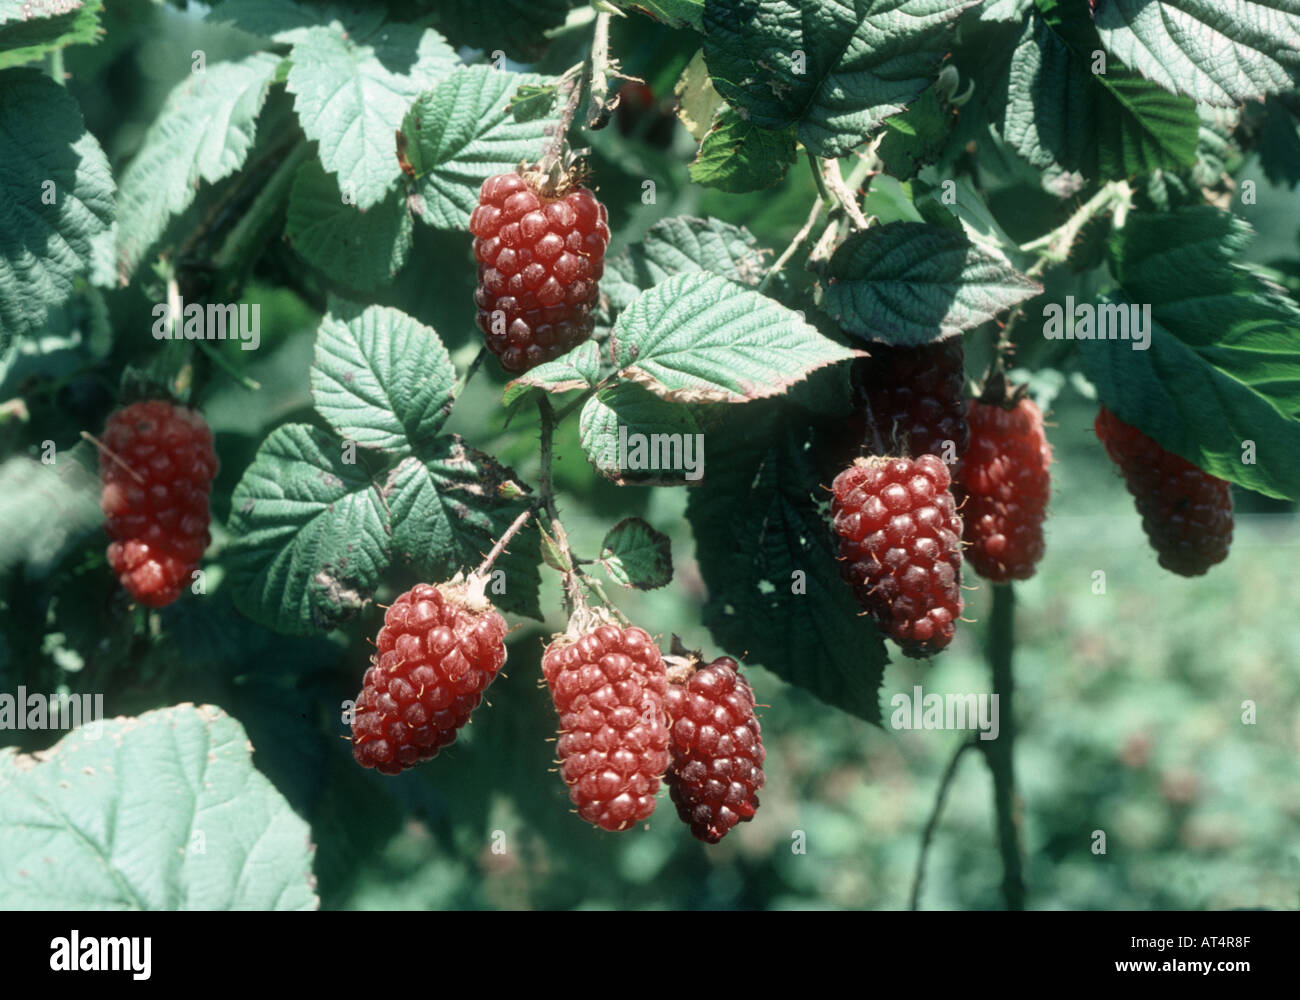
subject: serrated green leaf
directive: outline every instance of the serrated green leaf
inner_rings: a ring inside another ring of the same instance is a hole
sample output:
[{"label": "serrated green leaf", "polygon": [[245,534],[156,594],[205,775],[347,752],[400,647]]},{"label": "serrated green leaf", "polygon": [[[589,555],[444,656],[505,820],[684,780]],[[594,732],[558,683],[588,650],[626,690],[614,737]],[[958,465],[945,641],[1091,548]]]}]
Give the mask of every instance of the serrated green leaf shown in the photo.
[{"label": "serrated green leaf", "polygon": [[751,123],[774,131],[797,125],[799,140],[819,157],[842,156],[863,142],[886,118],[903,110],[928,84],[950,44],[946,30],[958,15],[979,0],[851,0],[707,0],[704,13],[705,55],[716,88],[733,107],[745,110]]},{"label": "serrated green leaf", "polygon": [[[673,93],[677,100],[677,117],[696,141],[701,142],[713,126],[716,118],[727,109],[725,103],[714,87],[701,49],[695,52],[673,87]],[[793,132],[791,132],[791,145],[793,145]]]},{"label": "serrated green leaf", "polygon": [[[1300,470],[1293,458],[1300,454],[1300,357],[1295,332],[1300,326],[1300,307],[1233,260],[1251,236],[1250,227],[1230,214],[1208,206],[1196,206],[1169,213],[1131,213],[1124,228],[1111,238],[1112,268],[1123,289],[1119,304],[1150,305],[1152,324],[1149,350],[1133,350],[1133,340],[1079,340],[1084,369],[1105,404],[1121,418],[1155,439],[1163,447],[1215,475],[1270,496],[1300,498]],[[1255,443],[1255,460],[1247,465],[1242,458],[1247,440]]]},{"label": "serrated green leaf", "polygon": [[39,59],[52,51],[76,44],[95,44],[103,33],[98,21],[103,9],[103,0],[63,0],[59,3],[34,3],[30,0],[0,0],[0,70]]},{"label": "serrated green leaf", "polygon": [[1041,291],[1041,287],[1009,266],[1005,259],[969,242],[961,232],[924,223],[896,222],[852,234],[831,256],[823,306],[851,336],[901,345],[928,343],[969,330]]},{"label": "serrated green leaf", "polygon": [[[275,56],[259,52],[240,61],[208,65],[204,72],[191,74],[170,92],[159,114],[146,133],[141,146],[122,175],[118,210],[117,263],[119,281],[125,285],[146,253],[161,236],[170,218],[192,204],[200,181],[217,182],[241,168],[255,137],[256,122],[280,59]],[[195,128],[195,122],[209,123],[205,128]]]},{"label": "serrated green leaf", "polygon": [[1102,73],[1093,73],[1095,57],[1102,50],[1084,0],[1041,0],[1046,14],[1036,10],[1025,22],[995,96],[999,127],[1007,143],[1038,169],[1056,168],[1081,174],[1091,180],[1120,179],[1161,169],[1176,169],[1194,164],[1199,121],[1194,101],[1170,93],[1109,57]]},{"label": "serrated green leaf", "polygon": [[0,749],[0,905],[7,909],[76,910],[305,910],[318,907],[312,868],[314,849],[309,828],[267,778],[253,767],[249,739],[242,726],[216,706],[184,704],[135,717],[101,720],[76,728],[40,757]]},{"label": "serrated green leaf", "polygon": [[599,391],[585,403],[579,417],[579,437],[587,458],[601,475],[619,485],[684,485],[697,482],[703,473],[703,447],[697,424],[690,406],[667,402],[633,383],[620,382]]},{"label": "serrated green leaf", "polygon": [[401,123],[406,158],[415,181],[418,195],[412,206],[426,223],[440,228],[463,229],[468,225],[469,216],[477,202],[479,187],[487,177],[514,169],[520,161],[533,161],[541,154],[550,117],[521,122],[513,121],[506,109],[510,97],[524,83],[536,83],[545,78],[476,66],[461,68],[413,102]]},{"label": "serrated green leaf", "polygon": [[445,423],[453,404],[456,373],[446,349],[435,331],[396,309],[384,306],[363,307],[335,300],[319,326],[311,375],[312,395],[319,413],[345,438],[367,447],[405,455],[431,440]]},{"label": "serrated green leaf", "polygon": [[295,97],[295,108],[305,135],[318,142],[320,159],[326,169],[337,175],[340,188],[349,192],[360,209],[367,209],[383,200],[401,176],[394,136],[413,97],[451,72],[459,60],[440,34],[429,28],[421,32],[404,25],[386,25],[367,44],[345,37],[330,26],[309,28],[294,46],[287,88]]},{"label": "serrated green leaf", "polygon": [[[448,435],[436,439],[418,455],[404,459],[389,475],[383,491],[392,514],[394,554],[413,565],[421,574],[434,579],[447,579],[460,570],[468,572],[477,566],[512,522],[528,505],[528,499],[506,500],[498,490],[505,481],[520,482],[516,474],[489,455],[467,446],[459,436]],[[530,526],[524,526],[492,568],[502,571],[503,591],[489,587],[488,596],[500,609],[542,620],[538,592],[540,584],[538,539]]]},{"label": "serrated green leaf", "polygon": [[780,181],[796,159],[794,127],[773,131],[759,127],[743,119],[729,108],[721,113],[702,143],[696,160],[690,164],[689,175],[693,181],[731,193],[741,193],[765,189]]},{"label": "serrated green leaf", "polygon": [[719,275],[745,285],[757,286],[765,270],[763,253],[755,238],[747,229],[716,220],[677,216],[661,220],[650,228],[639,243],[633,244],[607,261],[600,289],[615,311],[626,309],[640,293],[661,283],[674,274],[704,271]]},{"label": "serrated green leaf", "polygon": [[687,515],[694,535],[700,571],[708,590],[703,619],[719,647],[763,666],[833,706],[880,725],[879,692],[888,657],[882,639],[855,601],[851,589],[842,581],[829,522],[820,511],[813,491],[824,481],[805,451],[806,421],[787,422],[771,404],[757,403],[726,413],[726,423],[709,434],[710,448],[727,459],[710,468],[703,485],[689,493]]},{"label": "serrated green leaf", "polygon": [[389,562],[391,528],[388,510],[363,466],[343,462],[343,443],[331,435],[307,425],[290,424],[277,427],[264,441],[233,493],[229,529],[232,539],[225,553],[236,605],[254,620],[283,633],[303,635],[327,631],[351,619],[370,599]]},{"label": "serrated green leaf", "polygon": [[537,366],[508,383],[503,396],[503,404],[509,406],[531,389],[535,388],[554,393],[561,393],[594,386],[599,379],[600,361],[599,345],[592,341],[586,341],[559,358]]},{"label": "serrated green leaf", "polygon": [[413,223],[404,198],[396,188],[367,212],[344,202],[335,177],[327,172],[316,160],[305,162],[298,170],[290,193],[284,237],[305,261],[318,269],[329,279],[347,288],[365,291],[391,282],[404,265],[412,245]]},{"label": "serrated green leaf", "polygon": [[1224,107],[1291,88],[1300,77],[1300,0],[1159,0],[1096,0],[1093,16],[1099,36],[1108,51],[1148,79],[1173,92],[1187,95],[1199,102]]},{"label": "serrated green leaf", "polygon": [[63,88],[35,69],[17,69],[0,72],[0,352],[7,347],[10,336],[43,332],[48,310],[65,302],[72,293],[75,279],[92,267],[94,241],[108,232],[113,216],[114,185],[108,161],[94,136],[86,130],[78,105]]},{"label": "serrated green leaf", "polygon": [[547,32],[563,26],[573,0],[439,0],[435,12],[440,26],[455,42],[484,50],[490,56],[499,49],[511,58],[526,62],[533,61],[545,51],[547,44]]},{"label": "serrated green leaf", "polygon": [[920,168],[936,159],[952,131],[955,118],[945,103],[941,101],[934,87],[929,87],[903,113],[890,117],[884,124],[884,135],[878,148],[878,154],[886,172],[900,180],[906,180],[914,176]]},{"label": "serrated green leaf", "polygon": [[784,392],[818,368],[852,357],[854,352],[830,340],[797,313],[756,292],[716,275],[699,272],[675,275],[642,294],[619,317],[611,334],[611,353],[622,377],[632,379],[666,400],[681,402],[743,402]]},{"label": "serrated green leaf", "polygon": [[673,571],[670,537],[656,530],[640,517],[629,517],[620,522],[607,533],[602,543],[599,561],[613,580],[624,587],[648,590],[664,586],[671,582]]}]

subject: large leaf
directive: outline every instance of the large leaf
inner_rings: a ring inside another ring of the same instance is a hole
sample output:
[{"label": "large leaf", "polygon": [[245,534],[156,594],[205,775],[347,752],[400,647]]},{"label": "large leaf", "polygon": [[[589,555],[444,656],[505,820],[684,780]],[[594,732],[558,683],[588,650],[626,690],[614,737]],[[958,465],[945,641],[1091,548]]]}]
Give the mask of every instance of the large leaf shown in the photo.
[{"label": "large leaf", "polygon": [[358,207],[365,210],[381,202],[401,176],[394,136],[413,97],[451,71],[457,62],[454,52],[432,28],[419,33],[403,25],[390,25],[365,44],[326,26],[307,29],[294,46],[287,87],[295,96],[295,108],[305,134],[319,143],[320,160],[327,170],[337,175],[340,188],[350,193]]},{"label": "large leaf", "polygon": [[315,359],[311,371],[312,394],[319,412],[342,436],[365,446],[404,454],[429,442],[444,423],[451,410],[456,373],[447,352],[435,331],[394,308],[382,306],[360,307],[335,300],[328,315],[322,319],[317,335]]},{"label": "large leaf", "polygon": [[72,293],[75,279],[92,267],[93,240],[107,233],[112,220],[114,187],[108,162],[96,139],[85,129],[79,107],[66,91],[37,70],[19,69],[0,72],[0,350],[6,349],[10,336],[43,332],[48,310],[63,303]]},{"label": "large leaf", "polygon": [[776,130],[797,126],[799,139],[818,156],[841,156],[863,142],[887,117],[900,111],[927,86],[950,44],[946,28],[973,0],[707,0],[704,13],[705,55],[716,89],[731,105],[743,111],[754,125]]},{"label": "large leaf", "polygon": [[710,467],[703,486],[690,490],[687,515],[694,534],[700,571],[709,592],[703,617],[721,651],[767,667],[788,682],[804,688],[831,705],[879,725],[881,719],[878,693],[888,659],[883,641],[841,578],[829,520],[818,510],[819,474],[806,452],[803,421],[789,422],[769,404],[756,403],[727,412],[726,424],[708,434],[709,448],[727,459]]},{"label": "large leaf", "polygon": [[1104,73],[1094,73],[1094,53],[1100,52],[1100,43],[1090,20],[1085,0],[1041,0],[1040,7],[1026,20],[994,99],[1001,111],[998,123],[1006,142],[1040,170],[1055,166],[1093,180],[1119,179],[1160,169],[1177,169],[1194,163],[1199,121],[1194,101],[1171,93],[1122,65],[1117,59],[1107,59]]},{"label": "large leaf", "polygon": [[553,114],[522,122],[515,120],[506,108],[521,84],[541,82],[544,78],[477,66],[459,69],[416,100],[401,122],[402,152],[419,194],[412,205],[427,224],[442,228],[464,229],[476,203],[482,181],[540,156]]},{"label": "large leaf", "polygon": [[237,606],[252,618],[276,630],[291,634],[310,634],[331,629],[350,619],[367,603],[389,563],[390,521],[387,507],[362,464],[345,462],[343,442],[319,430],[299,423],[277,427],[263,443],[233,493],[229,529],[233,539],[225,553]]},{"label": "large leaf", "polygon": [[298,169],[289,197],[285,237],[303,259],[320,270],[329,279],[348,288],[365,291],[389,283],[403,267],[411,247],[413,223],[405,201],[396,188],[368,212],[344,202],[336,180],[317,161],[308,161]]},{"label": "large leaf", "polygon": [[635,381],[665,399],[682,402],[740,402],[783,393],[816,369],[852,357],[854,352],[827,338],[799,314],[754,291],[717,275],[697,271],[675,275],[641,294],[619,317],[611,334],[611,352],[622,376]]},{"label": "large leaf", "polygon": [[691,408],[680,403],[668,402],[633,383],[622,382],[599,391],[584,404],[579,420],[580,441],[589,460],[601,475],[619,485],[683,485],[698,481],[704,473],[704,442]]},{"label": "large leaf", "polygon": [[970,330],[1042,290],[1039,286],[1013,269],[1002,256],[968,241],[961,231],[924,223],[896,222],[852,234],[834,253],[829,263],[824,306],[845,330],[861,338],[902,345],[927,343]]},{"label": "large leaf", "polygon": [[[1250,237],[1249,226],[1232,216],[1206,205],[1166,214],[1134,214],[1112,239],[1112,267],[1124,291],[1117,304],[1150,305],[1153,326],[1148,350],[1133,350],[1133,340],[1085,340],[1078,342],[1086,372],[1108,408],[1170,450],[1215,475],[1274,497],[1300,497],[1300,356],[1295,333],[1300,327],[1300,307],[1233,260]],[[1247,441],[1254,443],[1255,461],[1242,461]]]},{"label": "large leaf", "polygon": [[118,278],[125,285],[143,256],[161,236],[171,216],[184,210],[192,203],[200,181],[216,182],[242,167],[254,140],[256,120],[280,61],[275,55],[258,53],[237,62],[211,64],[202,72],[192,74],[173,89],[121,179],[117,249]]},{"label": "large leaf", "polygon": [[49,52],[75,44],[96,43],[102,33],[98,21],[103,9],[103,0],[61,0],[57,2],[35,3],[31,0],[0,0],[0,70],[41,58]]},{"label": "large leaf", "polygon": [[702,271],[720,275],[742,284],[756,286],[765,272],[762,251],[753,235],[746,229],[713,219],[676,216],[661,220],[649,228],[640,242],[629,246],[607,262],[600,290],[615,311],[627,308],[642,291],[652,288],[674,274]]},{"label": "large leaf", "polygon": [[[457,570],[472,571],[528,502],[523,498],[509,499],[502,497],[500,487],[510,481],[522,487],[515,473],[489,456],[466,445],[456,434],[438,438],[418,456],[404,459],[390,474],[384,488],[385,501],[392,513],[394,554],[414,565],[428,579],[449,579]],[[538,594],[540,582],[538,538],[530,524],[516,536],[493,568],[502,571],[505,591],[489,590],[489,597],[502,609],[542,620]]]},{"label": "large leaf", "polygon": [[702,142],[696,160],[690,165],[689,174],[693,181],[731,193],[741,193],[760,190],[773,186],[783,178],[796,157],[794,127],[773,131],[755,125],[727,107],[719,116]]},{"label": "large leaf", "polygon": [[1300,0],[1096,0],[1094,14],[1096,27],[1107,50],[1146,77],[1173,92],[1188,95],[1197,101],[1224,107],[1290,88],[1300,77]]},{"label": "large leaf", "polygon": [[317,908],[310,828],[251,762],[252,747],[242,726],[217,707],[185,704],[136,716],[84,724],[47,751],[31,756],[0,749],[0,905],[6,909],[109,910],[299,910]]},{"label": "large leaf", "polygon": [[675,28],[689,27],[702,31],[705,0],[614,0],[617,6],[637,10]]}]

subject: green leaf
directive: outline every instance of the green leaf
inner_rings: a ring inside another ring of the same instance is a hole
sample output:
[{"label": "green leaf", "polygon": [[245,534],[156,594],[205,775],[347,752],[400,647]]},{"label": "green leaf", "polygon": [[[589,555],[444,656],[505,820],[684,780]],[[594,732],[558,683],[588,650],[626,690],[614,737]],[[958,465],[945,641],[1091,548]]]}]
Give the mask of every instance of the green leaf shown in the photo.
[{"label": "green leaf", "polygon": [[673,28],[689,27],[697,31],[703,31],[704,0],[615,0],[616,6],[639,11]]},{"label": "green leaf", "polygon": [[741,193],[765,189],[781,181],[796,158],[794,127],[773,131],[759,127],[745,120],[729,107],[721,113],[704,139],[696,159],[689,167],[689,175],[693,181],[731,193]]},{"label": "green leaf", "polygon": [[681,402],[740,402],[783,393],[816,369],[852,357],[854,352],[827,338],[798,314],[769,298],[718,275],[697,272],[677,274],[640,295],[619,317],[611,334],[611,353],[622,377],[631,379],[667,400]]},{"label": "green leaf", "polygon": [[240,61],[208,65],[204,72],[192,74],[172,90],[121,179],[118,216],[117,261],[120,282],[126,283],[145,254],[161,236],[170,217],[186,209],[194,199],[200,181],[217,182],[242,167],[254,140],[257,118],[280,60],[275,56],[259,52]]},{"label": "green leaf", "polygon": [[559,358],[536,367],[508,383],[503,396],[503,404],[509,406],[531,389],[540,389],[554,394],[593,387],[599,379],[600,361],[599,345],[592,341],[586,341]]},{"label": "green leaf", "polygon": [[1300,77],[1300,0],[1160,0],[1097,0],[1093,15],[1099,35],[1107,50],[1145,77],[1172,92],[1187,95],[1199,102],[1225,107],[1291,88]]},{"label": "green leaf", "polygon": [[799,140],[819,157],[839,157],[861,144],[886,118],[903,110],[928,84],[950,44],[947,30],[953,20],[978,0],[852,0],[707,0],[704,13],[705,55],[717,91],[753,124],[775,131],[797,125]]},{"label": "green leaf", "polygon": [[434,89],[419,96],[401,122],[403,151],[418,193],[411,204],[425,222],[439,228],[464,229],[477,200],[480,185],[487,177],[513,169],[519,162],[536,160],[543,148],[550,117],[519,122],[511,118],[506,108],[510,97],[525,83],[536,83],[544,78],[478,66],[458,69]]},{"label": "green leaf", "polygon": [[447,351],[435,331],[397,310],[386,306],[363,307],[335,300],[319,326],[311,375],[312,395],[319,413],[344,437],[363,446],[403,454],[421,446],[437,434],[451,412],[456,374]]},{"label": "green leaf", "polygon": [[413,224],[405,200],[397,190],[391,191],[382,202],[366,211],[344,202],[335,177],[327,172],[317,161],[305,162],[298,170],[289,197],[285,234],[286,239],[299,255],[332,281],[351,289],[366,290],[390,283],[404,265],[411,248]]},{"label": "green leaf", "polygon": [[63,0],[57,3],[39,3],[32,0],[0,0],[0,70],[43,58],[49,52],[76,44],[95,44],[103,33],[98,22],[103,9],[103,0]]},{"label": "green leaf", "polygon": [[277,427],[264,441],[233,493],[229,530],[233,538],[225,554],[237,607],[256,621],[283,633],[302,635],[328,631],[351,619],[370,599],[389,562],[390,527],[389,512],[364,467],[343,462],[342,441],[315,428],[295,423]]},{"label": "green leaf", "polygon": [[394,135],[413,97],[452,71],[457,62],[454,52],[432,28],[419,33],[403,25],[389,25],[367,45],[347,38],[331,27],[310,27],[294,45],[287,89],[295,95],[295,108],[304,133],[319,144],[320,160],[327,170],[337,175],[340,188],[350,193],[361,210],[380,203],[401,175]]},{"label": "green leaf", "polygon": [[936,341],[974,328],[1041,291],[1041,287],[1012,268],[1005,259],[968,241],[960,231],[924,223],[896,222],[851,234],[832,256],[827,271],[829,282],[825,290],[824,308],[853,336],[900,345],[914,345]]},{"label": "green leaf", "polygon": [[607,261],[601,289],[615,311],[627,309],[640,293],[661,283],[672,275],[693,272],[710,272],[748,286],[757,286],[765,270],[763,253],[755,238],[747,229],[716,220],[677,216],[661,220],[647,230],[641,242],[633,244]]},{"label": "green leaf", "polygon": [[698,481],[703,475],[703,439],[690,406],[667,402],[633,383],[621,382],[599,391],[585,403],[579,417],[580,441],[589,461],[600,474],[618,485],[684,485]]},{"label": "green leaf", "polygon": [[613,580],[625,587],[648,590],[664,586],[671,582],[673,574],[670,537],[656,530],[640,517],[630,517],[623,520],[607,533],[603,541],[599,561]]},{"label": "green leaf", "polygon": [[[390,473],[383,492],[393,518],[393,553],[413,565],[424,577],[446,580],[459,570],[469,571],[479,564],[508,526],[528,504],[527,498],[504,499],[499,488],[507,482],[519,483],[516,473],[490,456],[467,446],[456,434],[438,438],[417,457],[406,458]],[[502,571],[503,591],[490,586],[487,595],[500,608],[542,621],[538,592],[540,583],[538,538],[530,524],[519,532],[493,568]]]},{"label": "green leaf", "polygon": [[812,493],[824,479],[806,452],[807,421],[789,422],[770,404],[755,403],[727,413],[726,423],[709,434],[710,447],[727,459],[711,468],[703,486],[689,492],[687,515],[693,531],[700,571],[709,592],[702,617],[720,648],[764,666],[831,705],[878,725],[881,721],[878,693],[888,659],[882,639],[856,602],[850,587],[841,580],[831,528]]},{"label": "green leaf", "polygon": [[935,87],[929,87],[904,112],[887,119],[884,125],[884,135],[878,148],[878,154],[887,173],[901,180],[906,180],[914,176],[918,170],[938,157],[952,130],[955,118],[945,102],[941,101]]},{"label": "green leaf", "polygon": [[[1078,343],[1085,371],[1105,404],[1121,418],[1155,439],[1161,446],[1215,475],[1273,497],[1300,498],[1300,468],[1293,459],[1300,454],[1300,358],[1295,332],[1300,326],[1300,307],[1234,260],[1252,234],[1246,223],[1210,206],[1196,206],[1165,214],[1133,213],[1111,242],[1112,268],[1125,293],[1113,301],[1151,307],[1152,328],[1149,350],[1133,350],[1133,340],[1083,340]],[[1255,442],[1255,461],[1243,463],[1244,442]]]},{"label": "green leaf", "polygon": [[75,910],[307,910],[317,908],[310,829],[266,777],[253,767],[250,742],[242,726],[216,706],[183,704],[134,717],[98,721],[78,727],[47,752],[31,757],[10,748],[0,750],[0,904],[7,909]]},{"label": "green leaf", "polygon": [[1265,103],[1262,130],[1257,146],[1261,166],[1270,183],[1293,188],[1300,183],[1300,129],[1296,119],[1283,103],[1274,97],[1269,97]]},{"label": "green leaf", "polygon": [[1104,73],[1094,73],[1093,54],[1102,51],[1083,0],[1043,0],[1046,16],[1037,10],[1024,24],[1006,72],[993,95],[999,110],[998,125],[1007,142],[1039,170],[1052,167],[1080,173],[1092,180],[1120,179],[1161,169],[1176,169],[1194,164],[1199,120],[1194,101],[1170,93],[1111,58],[1106,60]]},{"label": "green leaf", "polygon": [[107,232],[112,221],[114,187],[108,161],[94,136],[86,130],[79,107],[66,90],[35,69],[17,69],[0,72],[0,352],[8,346],[9,335],[26,335],[44,332],[48,310],[65,302],[73,291],[75,278],[91,269],[94,240]]},{"label": "green leaf", "polygon": [[484,50],[491,59],[495,51],[501,50],[511,58],[527,62],[533,61],[544,52],[547,46],[547,33],[562,26],[569,12],[572,0],[441,0],[434,6],[439,25],[456,42]]}]

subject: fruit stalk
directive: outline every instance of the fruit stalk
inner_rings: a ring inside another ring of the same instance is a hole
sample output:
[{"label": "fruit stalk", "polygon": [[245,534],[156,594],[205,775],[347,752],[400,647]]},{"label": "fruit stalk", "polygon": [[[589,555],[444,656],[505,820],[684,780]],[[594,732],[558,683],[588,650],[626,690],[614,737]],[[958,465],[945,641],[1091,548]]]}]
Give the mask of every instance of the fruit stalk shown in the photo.
[{"label": "fruit stalk", "polygon": [[1016,732],[1014,710],[1014,679],[1012,667],[1014,636],[1014,592],[1010,583],[992,585],[993,601],[986,653],[992,671],[993,693],[998,697],[999,737],[980,743],[993,778],[997,833],[1003,869],[1002,890],[1008,910],[1024,910],[1025,892],[1014,770],[1014,744]]}]

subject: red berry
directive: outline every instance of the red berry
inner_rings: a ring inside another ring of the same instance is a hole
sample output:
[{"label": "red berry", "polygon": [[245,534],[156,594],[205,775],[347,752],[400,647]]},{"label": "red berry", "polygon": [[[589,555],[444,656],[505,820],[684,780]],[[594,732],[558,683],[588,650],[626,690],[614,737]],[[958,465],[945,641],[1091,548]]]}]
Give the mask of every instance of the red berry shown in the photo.
[{"label": "red berry", "polygon": [[723,656],[698,669],[680,683],[669,684],[666,703],[671,722],[670,764],[664,777],[678,813],[697,839],[716,844],[736,823],[751,820],[760,804],[756,793],[764,784],[762,765],[765,759],[760,726],[754,712],[754,695],[735,660]]},{"label": "red berry", "polygon": [[841,576],[853,587],[856,598],[886,634],[895,640],[907,656],[924,657],[948,646],[963,605],[960,588],[962,526],[951,491],[948,469],[937,456],[926,454],[915,459],[875,457],[857,460],[833,480],[832,523],[840,540]]},{"label": "red berry", "polygon": [[465,583],[455,581],[439,585],[420,584],[398,597],[388,609],[375,642],[376,651],[356,703],[352,732],[354,757],[360,765],[391,775],[431,758],[453,741],[506,660],[506,622],[484,597]]},{"label": "red berry", "polygon": [[1044,432],[1042,416],[1036,404],[1026,396],[1011,409],[995,404],[969,400],[970,445],[957,471],[959,486],[954,492],[966,498],[961,510],[967,547],[965,557],[978,574],[993,582],[1030,579],[1044,552],[1043,524],[1050,495],[1051,451]]},{"label": "red berry", "polygon": [[[852,376],[864,443],[870,448],[877,436],[887,453],[916,457],[922,454],[935,454],[955,462],[967,449],[969,434],[965,403],[963,398],[964,356],[960,337],[911,348],[872,343],[868,347],[871,357],[854,361]],[[945,454],[944,442],[952,441],[952,456]],[[867,422],[867,411],[875,427]]]},{"label": "red berry", "polygon": [[1103,405],[1093,427],[1112,461],[1119,465],[1130,493],[1134,496],[1147,535],[1156,551],[1160,566],[1184,576],[1198,576],[1227,557],[1233,531],[1231,484],[1199,469],[1181,457],[1167,451],[1141,431],[1123,422]]},{"label": "red berry", "polygon": [[570,788],[570,797],[582,819],[610,831],[621,831],[653,814],[655,797],[668,760],[668,722],[664,704],[667,685],[666,668],[659,650],[645,631],[635,627],[621,628],[605,623],[576,639],[562,636],[553,641],[544,654],[542,666],[560,721],[557,753],[563,779]]},{"label": "red berry", "polygon": [[606,210],[589,189],[562,185],[554,194],[548,194],[537,175],[511,172],[486,179],[468,225],[475,238],[472,249],[478,262],[477,321],[488,346],[508,372],[521,372],[563,354],[589,337],[595,323],[590,311],[597,298],[604,257],[610,238]]},{"label": "red berry", "polygon": [[107,550],[108,561],[121,583],[135,600],[154,608],[173,603],[191,579],[210,541],[209,491],[219,466],[210,429],[198,411],[176,406],[162,399],[135,403],[111,414],[102,433],[99,465],[102,488],[100,506],[107,518],[106,529],[112,541]]}]

